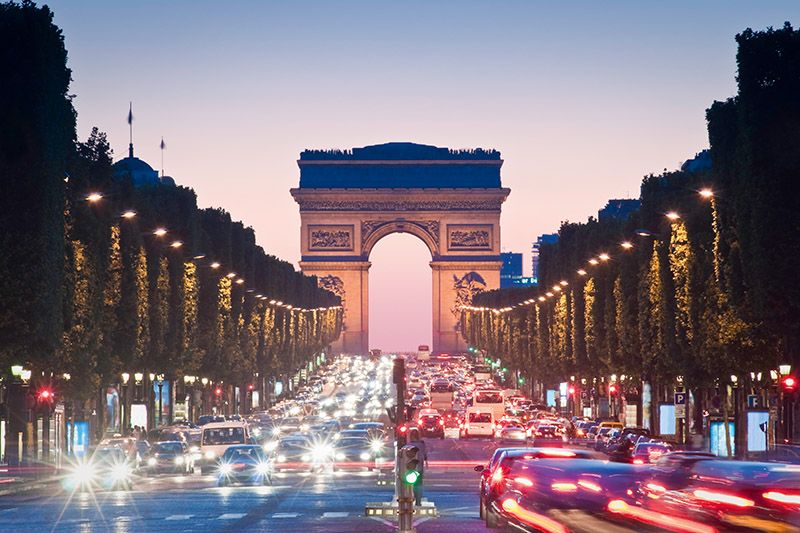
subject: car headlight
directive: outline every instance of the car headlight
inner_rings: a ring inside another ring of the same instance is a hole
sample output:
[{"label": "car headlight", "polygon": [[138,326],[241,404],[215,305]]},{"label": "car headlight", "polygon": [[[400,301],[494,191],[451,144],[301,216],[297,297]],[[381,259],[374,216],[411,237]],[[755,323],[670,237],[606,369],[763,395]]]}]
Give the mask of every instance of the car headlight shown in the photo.
[{"label": "car headlight", "polygon": [[220,465],[219,469],[219,473],[222,475],[228,475],[232,472],[232,468],[229,464],[225,463]]},{"label": "car headlight", "polygon": [[127,479],[130,475],[131,471],[127,465],[123,464],[117,464],[112,467],[111,472],[111,476],[113,480],[118,481]]},{"label": "car headlight", "polygon": [[376,440],[375,440],[370,443],[370,447],[373,452],[378,453],[382,452],[383,448],[383,442]]},{"label": "car headlight", "polygon": [[337,460],[344,460],[346,457],[344,453],[340,452],[337,452],[335,456]]},{"label": "car headlight", "polygon": [[300,426],[300,430],[304,432],[310,431],[309,430],[310,426],[307,424],[301,424]]},{"label": "car headlight", "polygon": [[286,457],[285,455],[281,454],[277,456],[276,459],[279,462],[285,462],[287,458]]},{"label": "car headlight", "polygon": [[370,459],[370,454],[366,452],[362,452],[360,455],[360,459],[363,461],[366,461]]},{"label": "car headlight", "polygon": [[261,475],[265,475],[269,473],[271,469],[271,467],[269,463],[263,462],[261,462],[256,465],[256,472]]},{"label": "car headlight", "polygon": [[147,461],[148,466],[154,466],[158,463],[157,462],[156,458],[152,457],[149,457]]},{"label": "car headlight", "polygon": [[326,445],[317,445],[312,449],[311,453],[314,459],[319,460],[325,459],[332,454],[332,450],[330,446]]},{"label": "car headlight", "polygon": [[257,437],[261,435],[261,429],[257,427],[256,427],[252,429],[252,434]]},{"label": "car headlight", "polygon": [[281,434],[281,430],[280,427],[274,427],[272,430],[272,434],[273,436],[277,436]]},{"label": "car headlight", "polygon": [[83,484],[91,482],[94,479],[96,472],[95,466],[90,463],[78,463],[74,468],[71,474],[71,478],[77,483]]},{"label": "car headlight", "polygon": [[301,460],[304,462],[309,462],[311,458],[311,455],[309,454],[305,454],[301,456]]},{"label": "car headlight", "polygon": [[263,449],[267,452],[269,452],[273,451],[277,448],[278,442],[276,441],[269,441],[263,445]]},{"label": "car headlight", "polygon": [[183,465],[184,463],[184,457],[182,456],[177,456],[174,461],[176,465]]},{"label": "car headlight", "polygon": [[189,448],[189,450],[190,452],[195,453],[200,451],[200,450],[199,446],[194,445]]},{"label": "car headlight", "polygon": [[204,453],[204,458],[208,460],[212,460],[216,457],[216,453],[210,450]]}]

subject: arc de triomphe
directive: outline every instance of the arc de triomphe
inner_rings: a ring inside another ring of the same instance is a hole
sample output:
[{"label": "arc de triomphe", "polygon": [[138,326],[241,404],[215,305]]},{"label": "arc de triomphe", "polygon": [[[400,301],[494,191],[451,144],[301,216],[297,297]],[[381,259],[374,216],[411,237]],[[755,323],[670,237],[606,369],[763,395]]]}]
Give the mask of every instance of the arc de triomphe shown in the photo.
[{"label": "arc de triomphe", "polygon": [[342,352],[365,354],[368,350],[368,276],[370,251],[380,239],[392,233],[403,232],[415,235],[426,244],[431,254],[433,314],[433,351],[449,353],[466,350],[458,329],[461,306],[469,303],[477,292],[498,287],[500,276],[500,222],[501,206],[511,190],[501,186],[500,171],[503,162],[498,151],[490,150],[455,150],[411,143],[389,143],[344,151],[334,150],[307,150],[300,154],[300,187],[290,190],[301,213],[301,267],[304,273],[317,276],[321,285],[341,296],[344,308],[344,333],[335,349]]}]

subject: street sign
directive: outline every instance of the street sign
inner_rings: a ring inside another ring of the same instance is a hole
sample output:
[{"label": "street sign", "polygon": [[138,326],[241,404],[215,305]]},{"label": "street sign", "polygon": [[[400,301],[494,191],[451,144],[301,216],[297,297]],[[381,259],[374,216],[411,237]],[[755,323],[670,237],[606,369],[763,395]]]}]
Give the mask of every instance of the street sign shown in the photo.
[{"label": "street sign", "polygon": [[680,392],[675,392],[674,395],[675,417],[682,419],[686,417],[686,393],[682,391]]},{"label": "street sign", "polygon": [[747,398],[747,407],[751,409],[755,409],[761,407],[760,397],[757,395],[748,395]]}]

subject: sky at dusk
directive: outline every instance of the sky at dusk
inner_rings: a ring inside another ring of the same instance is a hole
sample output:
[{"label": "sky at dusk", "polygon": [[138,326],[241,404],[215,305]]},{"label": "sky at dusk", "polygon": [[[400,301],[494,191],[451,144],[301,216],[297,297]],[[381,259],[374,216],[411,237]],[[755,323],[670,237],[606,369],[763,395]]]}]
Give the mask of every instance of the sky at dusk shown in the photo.
[{"label": "sky at dusk", "polygon": [[[296,263],[299,259],[299,213],[288,191],[300,179],[296,161],[303,148],[348,148],[392,141],[408,141],[455,148],[482,147],[501,150],[503,184],[513,190],[502,211],[502,249],[524,252],[528,271],[530,243],[540,234],[556,231],[562,221],[584,221],[613,197],[637,197],[642,175],[676,167],[707,145],[704,111],[712,102],[735,94],[735,34],[743,29],[800,23],[800,1],[546,2],[317,1],[148,1],[126,2],[59,0],[48,2],[65,34],[81,139],[95,126],[107,132],[118,158],[126,155],[128,101],[133,101],[136,155],[159,168],[161,136],[166,141],[165,172],[197,192],[199,205],[223,207],[255,229],[258,241],[269,252]],[[370,345],[387,349],[411,349],[430,340],[431,293],[430,256],[422,242],[408,235],[391,235],[375,246],[370,282]]]}]

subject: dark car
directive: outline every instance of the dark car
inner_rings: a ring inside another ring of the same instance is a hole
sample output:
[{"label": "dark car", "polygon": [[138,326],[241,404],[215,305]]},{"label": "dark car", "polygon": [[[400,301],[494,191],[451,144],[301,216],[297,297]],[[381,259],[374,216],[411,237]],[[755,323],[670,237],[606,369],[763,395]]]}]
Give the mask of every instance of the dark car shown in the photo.
[{"label": "dark car", "polygon": [[313,470],[312,451],[312,444],[308,438],[297,436],[289,436],[279,440],[273,452],[271,457],[275,470],[279,471],[286,470]]},{"label": "dark car", "polygon": [[715,526],[720,529],[747,529],[763,531],[796,531],[800,520],[800,470],[796,466],[764,462],[707,460],[695,462],[691,469],[687,484],[680,489],[672,490],[653,482],[646,484],[642,504],[648,510],[670,518]]},{"label": "dark car", "polygon": [[218,486],[225,486],[235,482],[261,485],[269,485],[272,481],[272,464],[260,445],[236,445],[228,448],[220,459],[218,469]]},{"label": "dark car", "polygon": [[216,422],[225,422],[225,416],[211,415],[202,415],[198,417],[197,424],[198,426],[202,426],[209,423]]},{"label": "dark car", "polygon": [[486,521],[488,527],[497,527],[501,524],[502,520],[495,509],[490,512],[490,507],[514,484],[526,484],[526,478],[519,476],[508,477],[516,461],[524,461],[578,459],[601,459],[600,455],[587,450],[558,449],[548,448],[520,448],[498,448],[494,453],[489,463],[485,466],[478,466],[474,469],[481,473],[479,485],[479,498],[480,502],[479,513],[480,517]]},{"label": "dark car", "polygon": [[651,472],[652,477],[651,481],[657,486],[665,487],[668,490],[681,489],[688,485],[692,473],[692,469],[695,464],[702,461],[708,461],[717,459],[716,455],[706,452],[682,451],[677,451],[663,455],[655,462]]},{"label": "dark car", "polygon": [[334,470],[373,468],[376,455],[369,439],[362,437],[344,437],[336,441],[334,449],[334,461],[333,466]]},{"label": "dark car", "polygon": [[671,445],[661,442],[641,442],[636,444],[631,455],[631,462],[634,464],[645,464],[654,463],[662,456],[672,451]]},{"label": "dark car", "polygon": [[445,423],[443,417],[438,414],[426,414],[418,418],[418,427],[422,437],[432,437],[444,439],[444,433]]},{"label": "dark car", "polygon": [[544,424],[539,424],[531,433],[530,444],[535,447],[549,446],[550,447],[558,447],[563,446],[563,438],[559,431],[559,427],[554,425]]},{"label": "dark car", "polygon": [[152,445],[142,468],[143,473],[148,474],[155,474],[165,472],[187,474],[193,472],[193,460],[187,444],[181,441],[163,441]]}]

